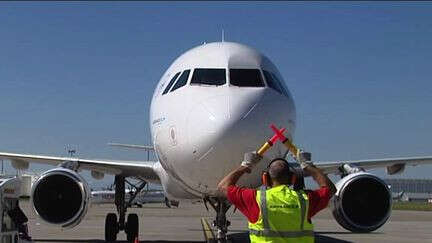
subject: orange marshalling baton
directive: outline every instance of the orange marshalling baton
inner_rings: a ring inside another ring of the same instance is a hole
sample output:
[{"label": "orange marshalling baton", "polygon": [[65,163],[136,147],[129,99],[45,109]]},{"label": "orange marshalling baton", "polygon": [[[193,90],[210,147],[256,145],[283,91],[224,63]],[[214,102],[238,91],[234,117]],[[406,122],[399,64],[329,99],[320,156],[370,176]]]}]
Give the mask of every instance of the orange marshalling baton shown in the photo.
[{"label": "orange marshalling baton", "polygon": [[276,142],[280,135],[278,134],[279,132],[283,135],[282,133],[285,131],[285,128],[283,128],[280,130],[279,131],[276,127],[277,133],[265,143],[257,150],[257,154],[261,156],[263,156],[264,153],[273,146],[274,143]]},{"label": "orange marshalling baton", "polygon": [[285,145],[295,158],[298,158],[300,150],[292,143],[289,138],[285,137],[286,136],[282,133],[286,130],[284,129],[279,130],[276,126],[272,124],[271,126],[270,126],[275,133],[275,136]]}]

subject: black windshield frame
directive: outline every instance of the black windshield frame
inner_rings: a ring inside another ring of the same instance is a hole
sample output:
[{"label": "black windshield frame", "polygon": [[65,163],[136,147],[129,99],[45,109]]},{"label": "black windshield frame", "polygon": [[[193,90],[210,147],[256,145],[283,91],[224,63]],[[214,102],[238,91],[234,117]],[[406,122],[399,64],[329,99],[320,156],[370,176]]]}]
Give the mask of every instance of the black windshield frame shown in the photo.
[{"label": "black windshield frame", "polygon": [[162,94],[163,95],[164,95],[169,92],[169,91],[173,85],[174,83],[177,79],[181,72],[179,72],[175,74],[169,82]]},{"label": "black windshield frame", "polygon": [[282,80],[278,78],[278,77],[275,73],[271,72],[271,74],[273,78],[280,86],[282,90],[282,92],[285,96],[289,97],[291,96],[289,92],[285,86]]},{"label": "black windshield frame", "polygon": [[235,68],[231,68],[230,70],[229,68],[230,83],[231,85],[241,87],[265,87],[264,81],[260,70],[258,69],[249,69]]},{"label": "black windshield frame", "polygon": [[190,84],[193,85],[207,85],[218,86],[226,84],[226,69],[222,68],[196,68],[193,73]]},{"label": "black windshield frame", "polygon": [[284,94],[283,88],[281,83],[280,83],[278,79],[275,79],[273,74],[271,72],[264,70],[263,69],[263,73],[265,78],[267,82],[267,86],[270,88],[274,89],[276,91],[281,94]]},{"label": "black windshield frame", "polygon": [[190,71],[189,69],[184,71],[183,72],[180,76],[175,84],[170,91],[171,92],[172,92],[186,85],[190,75]]}]

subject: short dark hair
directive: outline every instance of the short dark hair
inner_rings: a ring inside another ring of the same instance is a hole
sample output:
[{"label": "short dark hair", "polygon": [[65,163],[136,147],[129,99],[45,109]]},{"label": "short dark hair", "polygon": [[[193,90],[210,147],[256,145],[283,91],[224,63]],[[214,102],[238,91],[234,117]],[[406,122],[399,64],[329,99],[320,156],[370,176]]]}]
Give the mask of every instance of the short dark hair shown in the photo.
[{"label": "short dark hair", "polygon": [[293,173],[288,163],[285,159],[279,158],[274,160],[269,164],[268,168],[268,172],[271,179],[276,181],[282,184],[290,184]]}]

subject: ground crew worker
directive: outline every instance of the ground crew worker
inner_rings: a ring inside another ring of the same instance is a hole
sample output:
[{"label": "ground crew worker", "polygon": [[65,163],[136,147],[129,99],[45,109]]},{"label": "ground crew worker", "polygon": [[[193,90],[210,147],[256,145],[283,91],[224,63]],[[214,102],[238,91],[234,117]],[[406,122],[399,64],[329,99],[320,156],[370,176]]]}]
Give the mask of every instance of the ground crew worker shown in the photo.
[{"label": "ground crew worker", "polygon": [[28,219],[22,210],[19,206],[19,201],[17,200],[13,209],[8,210],[7,212],[9,216],[15,224],[18,229],[19,237],[22,239],[26,240],[31,241],[31,237],[29,235],[27,221],[28,223]]},{"label": "ground crew worker", "polygon": [[295,181],[295,172],[285,159],[279,158],[272,161],[267,168],[268,176],[270,180],[267,190],[264,186],[259,190],[247,188],[240,188],[235,184],[244,173],[250,173],[253,167],[263,158],[254,152],[245,153],[244,160],[238,168],[234,170],[221,180],[218,186],[218,190],[247,217],[249,224],[250,239],[252,243],[270,242],[274,243],[285,242],[314,242],[313,227],[311,219],[315,214],[326,207],[330,199],[336,191],[335,187],[331,180],[310,162],[302,162],[301,166],[304,172],[311,175],[321,188],[313,191],[305,191],[301,190],[295,191],[288,186]]}]

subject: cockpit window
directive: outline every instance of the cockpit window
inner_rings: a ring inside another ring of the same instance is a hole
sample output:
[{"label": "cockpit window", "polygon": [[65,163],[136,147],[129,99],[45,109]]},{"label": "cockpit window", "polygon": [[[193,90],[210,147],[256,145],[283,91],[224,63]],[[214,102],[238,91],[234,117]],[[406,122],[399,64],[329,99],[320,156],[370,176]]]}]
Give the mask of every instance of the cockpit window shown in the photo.
[{"label": "cockpit window", "polygon": [[200,68],[196,68],[198,69],[195,69],[192,77],[191,84],[215,85],[218,86],[218,85],[222,85],[226,83],[226,70],[224,69],[212,69],[208,68],[206,69]]},{"label": "cockpit window", "polygon": [[230,69],[230,84],[233,85],[241,87],[264,87],[264,84],[261,75],[260,71],[257,69]]},{"label": "cockpit window", "polygon": [[271,73],[274,80],[278,83],[282,90],[282,93],[286,95],[287,97],[291,96],[287,90],[284,85],[280,80],[275,73]]},{"label": "cockpit window", "polygon": [[284,93],[281,85],[278,80],[273,78],[273,76],[270,72],[263,70],[264,75],[267,82],[267,85],[271,88],[282,94]]},{"label": "cockpit window", "polygon": [[185,70],[181,75],[173,87],[170,92],[171,92],[185,85],[186,85],[190,72],[190,70]]},{"label": "cockpit window", "polygon": [[163,95],[167,93],[168,93],[168,92],[174,83],[178,76],[179,76],[180,72],[179,72],[177,73],[176,73],[170,81],[165,89],[162,94]]}]

